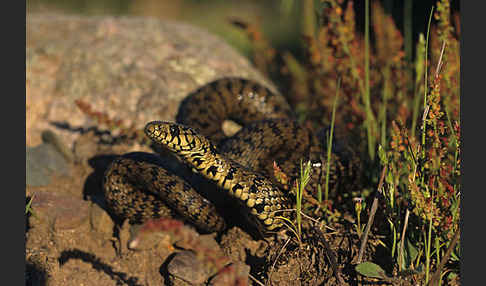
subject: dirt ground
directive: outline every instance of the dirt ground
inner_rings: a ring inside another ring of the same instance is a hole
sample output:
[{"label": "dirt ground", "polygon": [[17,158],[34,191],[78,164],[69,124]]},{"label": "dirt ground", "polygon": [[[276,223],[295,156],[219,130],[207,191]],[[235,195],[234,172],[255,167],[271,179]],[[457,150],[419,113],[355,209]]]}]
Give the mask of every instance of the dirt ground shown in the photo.
[{"label": "dirt ground", "polygon": [[[124,119],[129,127],[131,121],[142,125],[151,118],[172,120],[177,110],[178,102],[200,83],[215,77],[231,75],[248,78],[260,78],[247,61],[221,41],[190,27],[157,23],[146,20],[84,18],[80,17],[30,15],[28,23],[28,64],[27,97],[27,146],[36,146],[40,143],[42,130],[49,129],[55,131],[73,153],[67,171],[54,176],[48,186],[26,186],[27,201],[32,200],[32,213],[27,214],[26,245],[26,285],[204,285],[208,283],[215,285],[262,285],[338,285],[318,235],[307,233],[300,246],[290,231],[265,240],[253,237],[238,226],[232,226],[219,235],[198,235],[187,225],[179,230],[187,236],[185,241],[173,233],[165,235],[158,229],[154,235],[137,234],[135,228],[111,216],[106,210],[100,185],[103,172],[114,156],[134,151],[154,152],[145,146],[99,145],[98,138],[89,132],[81,135],[74,130],[53,127],[52,123],[70,119],[71,126],[88,126],[86,115],[75,106],[74,101],[81,96],[95,108]],[[357,238],[350,225],[335,225],[333,230],[326,230],[325,236],[336,256],[336,265],[342,272],[342,278],[350,284],[355,274],[350,262],[356,256]],[[113,63],[135,60],[144,69],[119,68]],[[132,236],[144,238],[134,250],[127,248]],[[134,91],[127,90],[126,83],[136,79]],[[106,41],[98,41],[99,32],[111,35]],[[108,51],[114,58],[91,52],[93,50]],[[153,59],[152,53],[171,56]],[[189,65],[182,70],[179,65],[187,61]],[[197,67],[205,67],[209,72],[199,71]],[[147,44],[140,39],[141,35],[146,36]],[[173,71],[173,59],[178,64]],[[81,56],[73,56],[74,51],[79,52]],[[150,36],[151,31],[159,36]],[[76,80],[70,80],[74,73]],[[153,44],[160,40],[163,44]]]},{"label": "dirt ground", "polygon": [[[278,235],[262,239],[237,226],[231,226],[221,234],[199,234],[189,225],[177,225],[166,232],[161,228],[145,232],[138,226],[132,226],[110,215],[105,209],[101,185],[101,179],[106,168],[116,155],[139,149],[150,151],[147,147],[135,146],[110,146],[97,144],[92,134],[81,135],[75,145],[74,159],[70,164],[69,176],[55,176],[49,186],[27,187],[27,199],[33,198],[32,211],[27,217],[26,242],[26,285],[224,285],[359,285],[354,267],[359,246],[357,235],[351,231],[352,225],[337,224],[325,229],[324,234],[317,232],[310,220],[305,220],[301,245],[290,230],[285,229]],[[372,253],[364,259],[372,259],[377,252],[376,243],[371,239],[366,253]],[[340,283],[334,272],[334,266],[339,271]],[[366,284],[374,284],[369,279]]]},{"label": "dirt ground", "polygon": [[[231,214],[223,214],[229,219],[230,227],[220,234],[198,234],[192,227],[170,219],[154,221],[141,227],[127,224],[107,212],[101,187],[101,181],[104,171],[115,155],[136,151],[153,152],[148,146],[100,145],[97,138],[91,131],[81,135],[68,128],[55,128],[73,153],[65,175],[55,174],[48,185],[26,188],[27,203],[32,199],[32,211],[26,215],[26,285],[280,285],[385,285],[376,279],[366,279],[355,272],[360,239],[354,230],[353,215],[343,214],[347,219],[327,226],[320,231],[310,220],[304,218],[304,230],[301,243],[288,228],[277,235],[264,239],[256,237],[240,225],[231,225]],[[173,120],[179,102],[196,86],[213,78],[230,75],[248,78],[260,78],[259,73],[254,72],[249,63],[221,41],[185,25],[162,24],[144,19],[106,19],[44,15],[28,17],[28,66],[26,115],[27,119],[27,146],[37,146],[41,141],[41,131],[53,128],[52,123],[70,119],[72,126],[90,126],[86,116],[73,104],[79,97],[92,104],[93,108],[121,118],[130,123],[145,124],[149,118]],[[391,255],[377,242],[384,237],[370,236],[363,261],[373,261],[384,267],[387,273],[393,273],[392,262],[385,260]],[[418,285],[410,281],[404,280],[396,285]],[[109,35],[108,40],[98,41],[103,35]],[[155,55],[168,55],[158,59]]]}]

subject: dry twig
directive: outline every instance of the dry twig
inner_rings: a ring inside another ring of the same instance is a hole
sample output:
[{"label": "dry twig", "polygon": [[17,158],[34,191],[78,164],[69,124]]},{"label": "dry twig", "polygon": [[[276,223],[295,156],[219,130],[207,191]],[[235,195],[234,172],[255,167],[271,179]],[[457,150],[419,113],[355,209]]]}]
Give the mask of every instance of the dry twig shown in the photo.
[{"label": "dry twig", "polygon": [[382,171],[381,176],[378,187],[378,192],[375,196],[372,205],[369,218],[364,232],[362,235],[361,239],[361,243],[357,263],[361,263],[365,247],[367,241],[371,226],[373,223],[374,218],[378,205],[378,194],[382,194],[382,190],[385,174],[386,174],[387,166],[384,166]]}]

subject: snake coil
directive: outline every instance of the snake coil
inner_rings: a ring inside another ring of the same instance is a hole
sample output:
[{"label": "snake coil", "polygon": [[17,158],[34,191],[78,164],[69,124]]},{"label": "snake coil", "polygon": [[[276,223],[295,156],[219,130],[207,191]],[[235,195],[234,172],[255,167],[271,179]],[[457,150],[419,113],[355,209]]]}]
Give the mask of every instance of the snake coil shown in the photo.
[{"label": "snake coil", "polygon": [[[278,229],[283,223],[277,216],[286,214],[281,211],[291,207],[291,199],[272,177],[273,167],[272,162],[276,162],[284,172],[294,178],[299,174],[299,163],[301,159],[313,161],[312,185],[322,184],[326,168],[325,154],[321,140],[309,130],[301,126],[293,119],[291,108],[282,96],[271,92],[266,88],[251,81],[237,78],[225,78],[213,82],[195,91],[182,102],[177,118],[178,123],[159,121],[148,122],[144,130],[146,135],[158,146],[169,150],[178,156],[196,172],[215,184],[219,190],[223,190],[238,202],[241,211],[263,234]],[[189,183],[161,167],[156,158],[148,159],[139,154],[122,156],[114,161],[107,170],[104,177],[103,185],[108,206],[116,215],[127,218],[134,222],[139,222],[151,217],[161,217],[176,213],[190,221],[201,230],[210,231],[221,231],[225,226],[224,219],[219,215],[211,202],[199,194]],[[331,186],[335,186],[355,175],[357,163],[342,154],[333,153],[330,169]],[[226,138],[221,129],[223,120],[232,119],[244,127],[232,137]]]}]

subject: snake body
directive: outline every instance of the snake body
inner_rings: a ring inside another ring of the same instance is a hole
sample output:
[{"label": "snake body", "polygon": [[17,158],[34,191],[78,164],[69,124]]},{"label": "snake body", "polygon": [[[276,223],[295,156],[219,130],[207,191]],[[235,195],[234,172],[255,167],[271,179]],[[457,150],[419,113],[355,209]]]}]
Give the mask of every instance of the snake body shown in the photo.
[{"label": "snake body", "polygon": [[221,155],[213,144],[206,138],[189,127],[168,122],[155,121],[147,124],[145,128],[145,133],[153,142],[166,146],[172,151],[181,156],[185,161],[190,163],[194,167],[196,171],[215,183],[221,188],[227,191],[233,197],[239,200],[239,201],[251,219],[261,227],[262,226],[269,230],[273,230],[281,224],[274,218],[276,211],[289,207],[288,198],[285,194],[268,179],[261,175],[250,170],[233,160],[225,157]]},{"label": "snake body", "polygon": [[189,221],[199,229],[207,232],[224,230],[225,224],[224,219],[218,214],[214,205],[195,190],[185,181],[165,168],[157,156],[139,152],[126,154],[114,160],[106,171],[103,183],[106,201],[109,207],[117,216],[129,219],[131,223],[141,223],[148,218],[155,218],[179,215]]},{"label": "snake body", "polygon": [[[322,183],[326,168],[322,141],[307,128],[300,126],[293,118],[291,108],[282,96],[271,92],[266,88],[251,81],[237,78],[228,78],[215,81],[195,91],[182,102],[177,117],[177,123],[158,121],[149,122],[144,129],[146,135],[153,143],[174,153],[196,172],[215,184],[219,190],[223,190],[239,203],[241,213],[263,233],[278,229],[283,222],[275,217],[284,214],[280,211],[291,207],[291,199],[272,177],[272,162],[276,162],[284,172],[294,178],[299,175],[299,160],[310,160],[313,164],[311,186]],[[108,206],[116,215],[127,218],[134,222],[140,222],[150,217],[159,217],[174,213],[185,218],[202,230],[209,231],[221,231],[225,226],[223,218],[217,213],[214,206],[188,183],[164,168],[153,158],[149,160],[138,155],[121,157],[113,162],[105,174],[103,185]],[[331,185],[336,185],[355,174],[356,163],[335,152],[332,157],[330,169]],[[226,138],[221,129],[223,120],[232,119],[244,127],[232,137]]]}]

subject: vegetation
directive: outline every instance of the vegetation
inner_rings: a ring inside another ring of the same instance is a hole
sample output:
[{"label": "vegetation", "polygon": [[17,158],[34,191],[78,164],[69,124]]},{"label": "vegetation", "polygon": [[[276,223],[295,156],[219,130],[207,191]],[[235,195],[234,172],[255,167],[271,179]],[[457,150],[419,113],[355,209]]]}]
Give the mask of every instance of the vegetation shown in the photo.
[{"label": "vegetation", "polygon": [[34,198],[34,196],[32,196],[26,204],[25,211],[25,215],[30,214],[28,213],[33,213],[31,206],[32,202]]},{"label": "vegetation", "polygon": [[[288,98],[298,109],[301,119],[319,123],[323,126],[336,122],[347,134],[354,134],[357,142],[365,142],[358,146],[364,155],[362,159],[367,163],[367,183],[363,188],[348,195],[356,197],[354,210],[357,216],[357,234],[361,239],[361,218],[367,214],[361,199],[370,200],[374,189],[378,189],[379,199],[382,204],[380,220],[367,222],[373,224],[372,232],[386,235],[382,242],[394,264],[389,275],[375,263],[366,262],[355,267],[360,274],[390,282],[404,275],[423,285],[458,281],[460,254],[458,244],[460,204],[460,141],[459,44],[460,30],[458,15],[452,14],[449,0],[439,0],[431,10],[429,19],[423,19],[428,25],[415,44],[411,43],[412,37],[408,34],[405,41],[393,20],[377,2],[365,1],[365,30],[364,37],[356,29],[353,1],[323,0],[319,8],[313,8],[315,1],[302,1],[304,13],[318,12],[318,24],[314,26],[304,23],[302,32],[306,53],[304,60],[299,60],[287,51],[276,51],[269,46],[255,25],[243,26],[254,41],[254,62],[267,76],[288,85]],[[405,28],[410,30],[411,12],[405,11]],[[336,103],[330,95],[340,92],[340,103],[335,114]],[[377,188],[381,170],[385,170],[383,185]],[[322,211],[322,218],[330,223],[332,218]],[[322,203],[321,190],[317,190],[317,200]],[[371,43],[368,22],[374,36]],[[307,209],[305,200],[298,209]],[[341,210],[352,213],[353,208]],[[411,56],[415,45],[415,59]]]},{"label": "vegetation", "polygon": [[[304,57],[297,57],[291,52],[272,47],[258,24],[232,19],[230,23],[246,33],[251,42],[251,58],[259,70],[281,86],[290,103],[296,107],[300,120],[312,122],[318,128],[331,125],[328,141],[330,155],[335,130],[339,130],[361,153],[367,180],[360,189],[331,195],[327,183],[317,190],[306,190],[309,163],[301,164],[302,174],[298,182],[287,182],[294,188],[297,199],[296,222],[284,219],[301,244],[302,216],[311,216],[330,225],[342,223],[346,212],[357,219],[353,235],[365,245],[370,232],[376,235],[372,238],[386,250],[378,254],[364,257],[377,257],[371,261],[361,262],[363,246],[355,266],[359,278],[368,283],[373,279],[395,284],[402,279],[411,279],[414,285],[458,284],[460,256],[459,237],[461,160],[459,54],[460,23],[458,15],[452,14],[449,0],[438,0],[431,9],[429,18],[421,19],[427,26],[415,44],[411,35],[411,0],[405,0],[403,35],[392,18],[378,2],[365,0],[364,33],[358,31],[353,1],[333,0],[299,1],[281,0],[286,11],[302,4],[302,43],[305,53]],[[96,112],[83,102],[76,102],[83,111],[115,129],[123,124]],[[124,130],[129,138],[143,140],[140,131]],[[283,183],[287,179],[275,165],[277,175]]]}]

